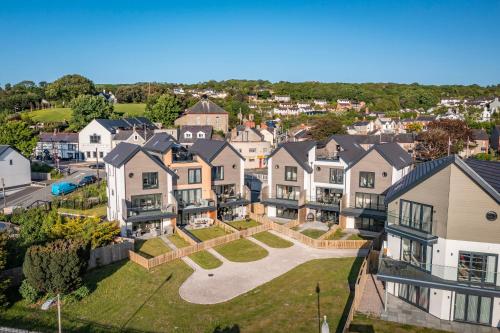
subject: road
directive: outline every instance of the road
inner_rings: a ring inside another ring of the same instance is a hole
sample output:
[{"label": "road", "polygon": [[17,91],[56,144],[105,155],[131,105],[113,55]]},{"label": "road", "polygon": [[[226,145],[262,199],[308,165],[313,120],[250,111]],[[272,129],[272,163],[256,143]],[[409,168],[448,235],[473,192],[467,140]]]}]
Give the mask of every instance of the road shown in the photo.
[{"label": "road", "polygon": [[[51,185],[47,185],[46,187],[31,186],[11,195],[7,196],[6,201],[6,207],[17,206],[26,207],[38,200],[46,201],[50,201],[54,198],[51,194]],[[88,168],[74,168],[74,172],[70,175],[56,181],[56,182],[67,181],[75,183],[78,183],[80,179],[84,176],[89,175],[96,175],[96,170],[92,170]],[[105,174],[104,170],[99,170],[99,175],[101,179],[105,179]]]}]

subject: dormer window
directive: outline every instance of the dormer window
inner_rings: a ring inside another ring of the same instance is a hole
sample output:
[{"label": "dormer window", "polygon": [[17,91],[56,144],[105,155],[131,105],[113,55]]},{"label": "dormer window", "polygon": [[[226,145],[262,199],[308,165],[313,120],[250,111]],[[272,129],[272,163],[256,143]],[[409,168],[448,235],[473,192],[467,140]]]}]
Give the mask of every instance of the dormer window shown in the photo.
[{"label": "dormer window", "polygon": [[200,139],[204,139],[205,137],[205,133],[200,131],[200,132],[197,133],[197,138]]},{"label": "dormer window", "polygon": [[189,139],[193,138],[192,137],[192,133],[190,132],[185,132],[184,134],[184,138]]}]

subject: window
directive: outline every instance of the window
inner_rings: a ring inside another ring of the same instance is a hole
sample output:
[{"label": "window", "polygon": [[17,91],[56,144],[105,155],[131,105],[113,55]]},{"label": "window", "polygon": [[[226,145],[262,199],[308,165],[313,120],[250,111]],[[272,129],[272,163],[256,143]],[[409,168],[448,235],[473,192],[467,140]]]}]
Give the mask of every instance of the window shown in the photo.
[{"label": "window", "polygon": [[201,169],[199,168],[197,169],[188,169],[188,183],[191,184],[201,183]]},{"label": "window", "polygon": [[185,132],[184,134],[184,138],[189,139],[193,138],[192,137],[192,133],[190,132]]},{"label": "window", "polygon": [[67,148],[68,150],[72,150],[72,151],[76,150],[76,145],[74,144],[68,144]]},{"label": "window", "polygon": [[298,214],[298,210],[296,209],[287,208],[281,207],[277,207],[277,209],[276,216],[281,218],[290,219],[297,219]]},{"label": "window", "polygon": [[9,165],[13,165],[13,161],[11,158],[9,161]]},{"label": "window", "polygon": [[92,134],[94,135],[90,135],[89,142],[90,140],[90,143],[98,144],[101,143],[101,136],[96,134]]},{"label": "window", "polygon": [[224,166],[216,166],[212,168],[212,180],[223,180],[224,178]]},{"label": "window", "polygon": [[376,210],[381,210],[379,211],[385,210],[384,200],[385,196],[383,195],[374,194],[368,193],[356,192],[355,197],[355,208],[371,209]]},{"label": "window", "polygon": [[97,158],[97,152],[95,151],[92,152],[93,158]]},{"label": "window", "polygon": [[487,254],[467,252],[463,252],[459,252],[458,267],[458,280],[472,283],[487,284],[495,284],[496,280],[497,260],[497,256],[493,254]]},{"label": "window", "polygon": [[276,198],[280,199],[291,200],[298,200],[299,198],[300,188],[297,186],[277,185],[276,192]]},{"label": "window", "polygon": [[428,312],[429,304],[429,299],[430,289],[426,287],[421,287],[412,285],[404,284],[399,284],[399,297],[412,304]]},{"label": "window", "polygon": [[86,157],[89,158],[91,157],[91,152],[87,151],[86,153]]},{"label": "window", "polygon": [[136,211],[136,212],[153,210],[157,210],[161,208],[161,194],[151,194],[149,195],[142,195],[132,196],[131,199],[131,212]]},{"label": "window", "polygon": [[454,320],[478,324],[491,325],[492,310],[493,306],[492,298],[488,297],[484,297],[475,295],[471,295],[456,293],[455,298]]},{"label": "window", "polygon": [[400,212],[399,221],[400,225],[406,226],[410,228],[423,231],[428,233],[432,233],[432,224],[433,208],[432,206],[404,200],[400,200]]},{"label": "window", "polygon": [[255,153],[256,152],[256,148],[249,148],[249,153]]},{"label": "window", "polygon": [[156,172],[145,172],[147,173],[142,173],[142,179],[143,189],[151,189],[158,188],[158,173]]},{"label": "window", "polygon": [[102,158],[103,158],[103,152],[101,152],[103,151],[99,152],[99,157]]},{"label": "window", "polygon": [[236,185],[234,184],[225,184],[223,185],[216,185],[212,186],[212,190],[216,193],[217,197],[224,197],[226,198],[235,197],[237,193],[236,190]]},{"label": "window", "polygon": [[285,180],[288,181],[297,181],[297,167],[285,166]]},{"label": "window", "polygon": [[343,184],[343,169],[334,168],[330,168],[330,183],[337,184]]},{"label": "window", "polygon": [[375,173],[373,172],[365,172],[361,171],[359,175],[359,187],[362,188],[374,188],[375,184]]},{"label": "window", "polygon": [[428,246],[422,243],[402,237],[401,240],[401,260],[410,264],[413,266],[420,268],[427,271],[431,271],[432,246]]},{"label": "window", "polygon": [[340,199],[342,198],[342,190],[330,188],[316,187],[316,202],[328,204],[332,204],[337,205],[340,203]]},{"label": "window", "polygon": [[371,218],[363,217],[357,217],[359,218],[355,218],[355,228],[358,229],[366,230],[370,231],[379,232],[383,230],[385,223],[383,220],[379,220]]},{"label": "window", "polygon": [[197,133],[197,138],[202,139],[206,138],[205,137],[205,133],[200,131],[200,132]]},{"label": "window", "polygon": [[174,191],[174,195],[176,198],[180,206],[185,206],[193,204],[198,203],[202,200],[202,190],[200,189],[189,189],[185,190],[176,190]]}]

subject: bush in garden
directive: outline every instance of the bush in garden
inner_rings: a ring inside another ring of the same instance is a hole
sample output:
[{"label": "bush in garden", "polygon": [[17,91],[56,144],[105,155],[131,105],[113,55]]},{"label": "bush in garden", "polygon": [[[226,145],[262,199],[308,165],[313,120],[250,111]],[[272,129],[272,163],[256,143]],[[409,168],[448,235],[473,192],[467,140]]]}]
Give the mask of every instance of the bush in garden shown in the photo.
[{"label": "bush in garden", "polygon": [[22,283],[19,289],[19,291],[23,299],[24,299],[29,303],[35,303],[40,297],[40,293],[25,279]]}]

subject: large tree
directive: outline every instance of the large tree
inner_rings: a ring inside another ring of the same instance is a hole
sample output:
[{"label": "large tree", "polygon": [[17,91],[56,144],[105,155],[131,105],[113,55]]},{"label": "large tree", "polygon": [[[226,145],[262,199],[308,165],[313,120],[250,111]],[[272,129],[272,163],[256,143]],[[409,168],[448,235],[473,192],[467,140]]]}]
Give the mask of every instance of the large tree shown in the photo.
[{"label": "large tree", "polygon": [[345,130],[342,124],[342,122],[338,117],[334,116],[328,116],[315,119],[312,124],[313,127],[311,128],[310,133],[313,139],[319,141],[324,140],[334,134],[344,134]]},{"label": "large tree", "polygon": [[70,75],[66,75],[47,85],[45,93],[48,98],[52,100],[58,100],[64,102],[68,102],[80,95],[93,94],[96,92],[96,89],[93,82],[87,78],[77,74]]},{"label": "large tree", "polygon": [[160,95],[156,95],[149,98],[146,106],[145,115],[151,120],[157,122],[161,122],[165,126],[170,126],[174,125],[174,121],[178,118],[182,110],[182,106],[180,101],[173,95],[169,94],[164,94]]},{"label": "large tree", "polygon": [[118,118],[118,114],[114,112],[113,104],[108,102],[103,96],[80,95],[71,101],[70,106],[72,110],[72,117],[70,121],[70,125],[73,130],[80,130],[92,120],[101,118],[106,119]]},{"label": "large tree", "polygon": [[32,154],[37,142],[37,137],[33,131],[25,121],[8,121],[3,123],[0,127],[0,144],[10,145],[14,147],[20,151],[24,156],[28,157]]},{"label": "large tree", "polygon": [[446,119],[442,120],[434,121],[428,124],[427,131],[421,133],[418,138],[419,143],[416,148],[416,153],[418,158],[424,160],[429,160],[439,158],[447,155],[448,153],[452,154],[456,154],[463,150],[468,140],[471,140],[471,131],[465,122],[458,120],[451,120]]}]

